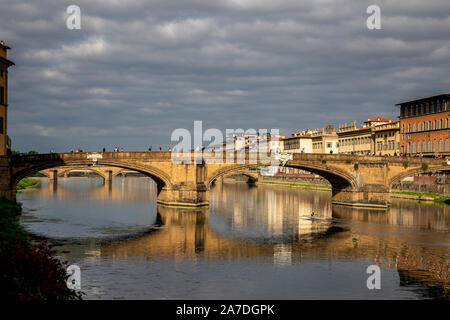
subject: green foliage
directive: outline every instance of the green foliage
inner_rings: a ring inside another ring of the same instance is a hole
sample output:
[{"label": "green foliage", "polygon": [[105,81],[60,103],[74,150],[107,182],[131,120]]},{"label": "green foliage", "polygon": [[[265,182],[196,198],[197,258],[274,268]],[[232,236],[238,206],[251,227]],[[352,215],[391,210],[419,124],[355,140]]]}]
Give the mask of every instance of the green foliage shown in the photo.
[{"label": "green foliage", "polygon": [[13,201],[8,200],[4,199],[0,199],[0,248],[11,246],[13,241],[17,240],[19,243],[26,244],[28,240],[28,236],[19,222],[19,218],[21,213],[21,205]]},{"label": "green foliage", "polygon": [[347,164],[351,164],[351,160],[348,159],[344,162]]},{"label": "green foliage", "polygon": [[322,160],[322,164],[325,164],[326,162],[326,160]]},{"label": "green foliage", "polygon": [[29,151],[25,154],[30,155],[35,155],[40,154],[36,151],[32,150]]},{"label": "green foliage", "polygon": [[21,206],[15,202],[0,198],[0,299],[31,300],[68,300],[81,299],[83,294],[67,288],[66,281],[68,277],[66,270],[66,263],[61,262],[56,256],[52,248],[45,243],[37,245],[31,244],[26,232],[20,224],[19,219],[21,212]]},{"label": "green foliage", "polygon": [[419,200],[424,197],[432,198],[435,202],[443,204],[450,204],[450,197],[441,194],[435,193],[424,192],[404,191],[391,191],[392,194],[409,195],[415,196],[418,197],[418,201]]},{"label": "green foliage", "polygon": [[24,178],[18,182],[16,187],[18,191],[22,190],[26,188],[37,184],[37,181],[33,179],[28,178]]},{"label": "green foliage", "polygon": [[323,185],[305,184],[293,183],[283,182],[265,181],[260,181],[257,183],[266,184],[281,185],[297,187],[310,188],[315,189],[319,188],[320,189],[331,189],[332,187],[328,185]]},{"label": "green foliage", "polygon": [[422,170],[424,171],[428,170],[428,164],[423,162],[421,165]]},{"label": "green foliage", "polygon": [[409,164],[410,163],[406,160],[404,160],[402,164],[403,164],[403,166],[405,169],[408,168]]},{"label": "green foliage", "polygon": [[354,169],[356,172],[359,168],[359,167],[358,163],[355,163],[354,165]]}]

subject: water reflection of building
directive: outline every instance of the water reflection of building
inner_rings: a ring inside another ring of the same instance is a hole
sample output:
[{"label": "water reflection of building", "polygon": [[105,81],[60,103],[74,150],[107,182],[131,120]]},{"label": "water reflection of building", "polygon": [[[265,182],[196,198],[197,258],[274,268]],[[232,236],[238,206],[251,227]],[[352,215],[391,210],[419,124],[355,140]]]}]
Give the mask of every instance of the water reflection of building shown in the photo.
[{"label": "water reflection of building", "polygon": [[[226,259],[237,260],[255,257],[264,257],[278,266],[294,264],[302,261],[376,259],[375,263],[398,269],[405,284],[407,277],[429,285],[448,286],[450,254],[448,250],[450,217],[450,207],[433,207],[394,201],[391,210],[384,212],[333,206],[332,212],[328,194],[283,188],[264,187],[248,189],[246,185],[217,185],[211,192],[211,211],[226,224],[226,228],[216,228],[211,222],[209,209],[193,210],[159,207],[158,224],[147,233],[125,240],[100,245],[98,249],[91,247],[87,248],[89,257],[96,259],[107,256],[116,258],[139,259],[171,259],[175,261],[188,259],[193,261]],[[138,187],[122,186],[118,179],[110,191],[107,186],[93,184],[86,192],[99,199],[108,199],[98,194],[114,194],[113,199],[134,199]],[[62,183],[55,196],[68,197],[75,192],[80,192]],[[314,221],[307,218],[312,210],[320,217],[330,218],[333,213],[334,220]],[[143,199],[144,193],[148,198],[148,188],[135,199]],[[227,231],[238,226],[239,234]],[[351,232],[341,231],[340,226],[351,228]],[[44,192],[52,193],[52,189],[44,187]],[[410,231],[419,228],[420,232]],[[256,236],[248,237],[251,232]]]}]

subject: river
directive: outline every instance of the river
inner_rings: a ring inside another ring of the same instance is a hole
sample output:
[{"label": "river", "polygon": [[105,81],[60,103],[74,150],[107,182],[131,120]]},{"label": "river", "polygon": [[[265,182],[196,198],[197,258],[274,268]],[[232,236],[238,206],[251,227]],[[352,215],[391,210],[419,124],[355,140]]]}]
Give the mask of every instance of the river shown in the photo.
[{"label": "river", "polygon": [[[275,186],[250,186],[244,183],[214,185],[211,191],[209,208],[189,209],[164,207],[156,204],[156,184],[148,177],[117,177],[109,184],[104,184],[101,178],[71,177],[59,179],[57,184],[50,183],[48,179],[42,179],[39,187],[17,194],[18,201],[23,204],[22,225],[33,235],[49,239],[61,258],[81,268],[81,290],[86,294],[84,299],[417,299],[438,298],[449,299],[450,227],[450,206],[446,206],[394,200],[390,209],[386,211],[353,209],[348,207],[332,206],[330,192],[308,190]],[[376,264],[381,270],[381,289],[367,289],[367,267]]]}]

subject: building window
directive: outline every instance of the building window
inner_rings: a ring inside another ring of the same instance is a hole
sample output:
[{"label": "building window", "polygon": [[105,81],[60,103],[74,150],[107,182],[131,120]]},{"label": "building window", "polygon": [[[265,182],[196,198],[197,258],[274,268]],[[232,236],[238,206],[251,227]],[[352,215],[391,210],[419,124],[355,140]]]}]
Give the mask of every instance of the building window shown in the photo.
[{"label": "building window", "polygon": [[3,99],[5,99],[4,94],[4,87],[0,87],[0,104],[5,104],[5,100]]},{"label": "building window", "polygon": [[436,139],[434,139],[433,144],[433,152],[436,153],[437,151],[437,143]]},{"label": "building window", "polygon": [[3,134],[4,132],[4,118],[2,117],[0,117],[0,134]]},{"label": "building window", "polygon": [[448,137],[445,141],[445,151],[448,152],[449,150],[449,141]]},{"label": "building window", "polygon": [[431,145],[431,140],[428,140],[428,145],[427,152],[432,152]]},{"label": "building window", "polygon": [[443,141],[441,138],[439,141],[439,152],[443,152]]},{"label": "building window", "polygon": [[426,141],[424,140],[423,139],[422,152],[426,152]]},{"label": "building window", "polygon": [[417,141],[417,153],[420,153],[421,151],[421,145],[420,141]]}]

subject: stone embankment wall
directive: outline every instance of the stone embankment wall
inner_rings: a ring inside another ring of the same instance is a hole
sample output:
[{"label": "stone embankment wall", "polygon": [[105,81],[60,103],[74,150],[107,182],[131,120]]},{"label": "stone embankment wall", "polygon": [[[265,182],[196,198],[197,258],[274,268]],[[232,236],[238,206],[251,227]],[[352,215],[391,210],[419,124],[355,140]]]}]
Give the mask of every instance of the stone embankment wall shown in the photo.
[{"label": "stone embankment wall", "polygon": [[398,191],[426,192],[429,193],[437,193],[446,195],[450,195],[450,175],[438,175],[436,176],[422,176],[416,177],[411,181],[403,181],[399,183],[392,186],[392,189]]}]

